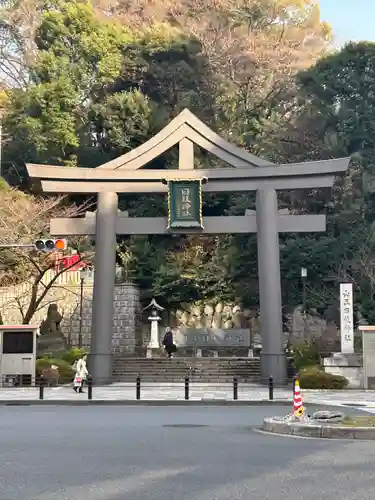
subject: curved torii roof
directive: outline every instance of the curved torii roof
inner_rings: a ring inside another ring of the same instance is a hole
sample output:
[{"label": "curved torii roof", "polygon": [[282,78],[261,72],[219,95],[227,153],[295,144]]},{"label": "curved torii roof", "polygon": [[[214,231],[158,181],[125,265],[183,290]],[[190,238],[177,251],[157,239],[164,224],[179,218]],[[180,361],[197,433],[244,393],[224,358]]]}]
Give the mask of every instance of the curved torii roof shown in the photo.
[{"label": "curved torii roof", "polygon": [[[302,163],[278,165],[257,157],[223,139],[188,110],[184,110],[156,135],[143,144],[129,152],[94,169],[30,164],[26,165],[30,177],[41,181],[43,190],[47,192],[97,193],[105,191],[143,193],[163,193],[167,191],[166,186],[161,184],[161,180],[196,179],[207,178],[209,182],[202,189],[207,192],[248,191],[270,186],[275,189],[293,189],[329,187],[333,185],[335,175],[342,173],[348,168],[350,159],[346,158]],[[194,143],[227,163],[232,168],[202,169],[194,169]],[[145,169],[144,166],[177,144],[179,144],[179,168],[166,170]]]},{"label": "curved torii roof", "polygon": [[185,108],[181,113],[159,132],[145,143],[118,158],[108,162],[98,167],[99,169],[114,170],[118,169],[135,170],[142,167],[156,158],[178,143],[183,139],[189,139],[194,143],[226,162],[233,167],[241,167],[252,166],[259,167],[276,165],[268,161],[260,158],[230,143],[218,135],[200,120],[189,110]]}]

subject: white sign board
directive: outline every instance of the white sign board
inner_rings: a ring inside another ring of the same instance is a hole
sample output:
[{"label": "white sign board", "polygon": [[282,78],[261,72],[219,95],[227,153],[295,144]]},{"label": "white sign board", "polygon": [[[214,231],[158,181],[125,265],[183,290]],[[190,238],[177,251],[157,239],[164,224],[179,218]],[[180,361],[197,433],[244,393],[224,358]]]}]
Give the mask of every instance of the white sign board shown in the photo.
[{"label": "white sign board", "polygon": [[354,353],[354,333],[353,310],[353,288],[352,283],[345,283],[340,285],[340,321],[341,343],[341,352],[343,353],[350,354]]}]

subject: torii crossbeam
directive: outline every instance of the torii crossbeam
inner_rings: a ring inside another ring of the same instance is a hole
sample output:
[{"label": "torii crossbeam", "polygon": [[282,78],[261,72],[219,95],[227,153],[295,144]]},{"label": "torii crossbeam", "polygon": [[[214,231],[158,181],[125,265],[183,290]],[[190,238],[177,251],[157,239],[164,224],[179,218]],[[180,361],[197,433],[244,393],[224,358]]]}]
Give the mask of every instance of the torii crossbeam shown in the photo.
[{"label": "torii crossbeam", "polygon": [[[279,247],[279,232],[312,232],[325,230],[325,215],[292,215],[278,210],[277,190],[286,190],[331,187],[337,174],[343,174],[348,168],[349,158],[294,164],[276,165],[253,155],[229,143],[210,129],[188,110],[184,110],[161,131],[144,144],[120,157],[94,169],[72,168],[43,165],[27,165],[29,176],[40,182],[42,189],[47,192],[74,193],[98,193],[97,214],[87,213],[84,218],[68,219],[51,219],[51,234],[56,236],[83,235],[96,235],[96,255],[90,359],[90,370],[97,384],[111,381],[111,365],[113,298],[115,278],[116,235],[189,233],[198,234],[257,233],[262,347],[261,374],[264,381],[272,374],[275,384],[283,384],[286,379],[286,367],[283,342]],[[183,218],[184,210],[190,214],[177,229],[170,217],[134,218],[118,211],[118,193],[165,193],[170,201],[172,184],[180,186],[176,192],[183,197],[176,203],[169,204],[170,212],[176,209],[175,218]],[[236,192],[256,190],[256,212],[248,211],[242,216],[202,217],[201,202],[195,222],[191,220],[191,210],[197,200],[192,196],[199,192],[200,201],[205,192]],[[142,168],[176,144],[180,145],[178,170],[152,170]],[[207,169],[194,169],[194,143],[229,164],[231,168]],[[189,189],[195,182],[199,190]]]}]

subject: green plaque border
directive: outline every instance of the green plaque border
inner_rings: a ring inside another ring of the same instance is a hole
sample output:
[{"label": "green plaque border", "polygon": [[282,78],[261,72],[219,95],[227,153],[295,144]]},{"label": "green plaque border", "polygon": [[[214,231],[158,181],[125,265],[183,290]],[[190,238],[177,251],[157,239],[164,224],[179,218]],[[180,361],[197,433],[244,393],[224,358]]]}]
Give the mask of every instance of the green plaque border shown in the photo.
[{"label": "green plaque border", "polygon": [[[185,180],[168,181],[168,229],[181,229],[192,228],[203,229],[202,204],[202,180],[192,180]],[[195,212],[193,216],[190,220],[188,219],[180,220],[175,217],[175,201],[174,192],[177,187],[190,187],[194,186]]]}]

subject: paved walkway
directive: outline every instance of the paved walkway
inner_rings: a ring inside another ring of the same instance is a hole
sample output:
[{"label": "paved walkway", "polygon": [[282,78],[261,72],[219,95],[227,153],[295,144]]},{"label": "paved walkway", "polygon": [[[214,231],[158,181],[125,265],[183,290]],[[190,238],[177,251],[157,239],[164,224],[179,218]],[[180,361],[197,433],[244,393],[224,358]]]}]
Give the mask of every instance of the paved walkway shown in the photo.
[{"label": "paved walkway", "polygon": [[[363,407],[375,413],[375,391],[345,390],[347,391],[303,390],[302,392],[305,403],[330,404],[341,406]],[[184,400],[184,383],[169,384],[149,383],[141,386],[141,399],[151,401],[175,401]],[[233,388],[231,384],[195,384],[190,384],[189,399],[195,401],[222,400],[233,401]],[[107,387],[93,387],[93,399],[105,401],[119,401],[123,400],[136,401],[135,383],[128,384],[113,384]],[[25,400],[29,401],[39,399],[39,388],[0,388],[0,401]],[[251,384],[241,384],[238,389],[238,401],[268,401],[268,388]],[[44,400],[71,401],[86,399],[88,394],[76,394],[69,385],[55,388],[45,388]],[[288,389],[274,389],[274,401],[292,401],[292,390]]]}]

